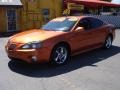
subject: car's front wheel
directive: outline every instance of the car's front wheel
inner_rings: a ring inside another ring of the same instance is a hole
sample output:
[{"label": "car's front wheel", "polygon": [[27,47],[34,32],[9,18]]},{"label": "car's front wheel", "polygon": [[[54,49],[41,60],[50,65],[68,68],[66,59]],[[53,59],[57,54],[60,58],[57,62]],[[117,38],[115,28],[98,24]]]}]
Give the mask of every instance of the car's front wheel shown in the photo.
[{"label": "car's front wheel", "polygon": [[105,41],[104,48],[108,49],[112,47],[112,37],[110,36],[108,36]]},{"label": "car's front wheel", "polygon": [[60,44],[56,46],[55,47],[52,52],[51,57],[51,63],[55,65],[60,65],[64,64],[68,61],[70,57],[70,53],[68,47],[67,46],[63,44]]}]

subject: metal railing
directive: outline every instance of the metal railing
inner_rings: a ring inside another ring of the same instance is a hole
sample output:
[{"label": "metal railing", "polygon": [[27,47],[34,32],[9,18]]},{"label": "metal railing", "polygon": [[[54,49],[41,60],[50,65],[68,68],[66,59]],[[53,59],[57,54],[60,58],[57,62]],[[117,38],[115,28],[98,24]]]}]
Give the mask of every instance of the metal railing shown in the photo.
[{"label": "metal railing", "polygon": [[92,16],[100,19],[105,22],[115,25],[116,28],[120,28],[120,16],[107,15],[96,15],[86,14],[86,16]]}]

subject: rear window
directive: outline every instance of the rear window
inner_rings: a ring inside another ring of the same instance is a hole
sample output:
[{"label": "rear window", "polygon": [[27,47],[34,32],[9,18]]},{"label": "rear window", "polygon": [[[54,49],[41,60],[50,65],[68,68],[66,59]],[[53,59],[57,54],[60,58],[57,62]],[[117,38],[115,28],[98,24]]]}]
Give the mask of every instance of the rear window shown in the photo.
[{"label": "rear window", "polygon": [[96,28],[101,27],[104,23],[104,22],[96,18],[90,18],[91,26],[91,28]]}]

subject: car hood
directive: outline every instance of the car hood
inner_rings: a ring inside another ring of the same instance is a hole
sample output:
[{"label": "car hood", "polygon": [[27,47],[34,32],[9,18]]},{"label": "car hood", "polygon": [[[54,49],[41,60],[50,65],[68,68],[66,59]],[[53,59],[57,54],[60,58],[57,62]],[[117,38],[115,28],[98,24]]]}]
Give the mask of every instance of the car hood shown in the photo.
[{"label": "car hood", "polygon": [[66,32],[56,31],[49,31],[41,30],[37,29],[39,30],[35,29],[37,30],[31,30],[22,32],[15,35],[11,37],[10,36],[10,41],[13,42],[26,43],[34,41],[43,41],[50,38],[55,37],[59,35],[61,35]]}]

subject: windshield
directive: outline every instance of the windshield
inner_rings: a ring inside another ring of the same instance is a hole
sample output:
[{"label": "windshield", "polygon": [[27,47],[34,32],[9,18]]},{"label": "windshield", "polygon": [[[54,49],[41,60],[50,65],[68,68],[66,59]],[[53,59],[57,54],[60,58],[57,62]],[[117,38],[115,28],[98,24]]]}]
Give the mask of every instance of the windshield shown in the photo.
[{"label": "windshield", "polygon": [[67,17],[60,17],[62,18],[58,18],[54,19],[46,24],[46,25],[43,26],[42,29],[47,30],[60,31],[70,31],[73,26],[74,26],[78,19],[74,17],[69,17],[71,18]]}]

